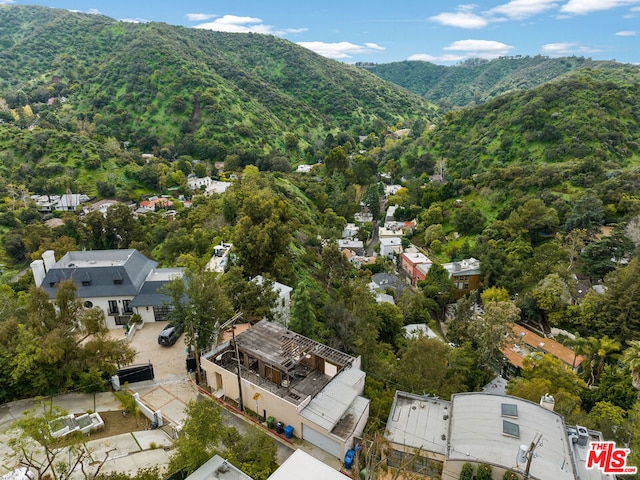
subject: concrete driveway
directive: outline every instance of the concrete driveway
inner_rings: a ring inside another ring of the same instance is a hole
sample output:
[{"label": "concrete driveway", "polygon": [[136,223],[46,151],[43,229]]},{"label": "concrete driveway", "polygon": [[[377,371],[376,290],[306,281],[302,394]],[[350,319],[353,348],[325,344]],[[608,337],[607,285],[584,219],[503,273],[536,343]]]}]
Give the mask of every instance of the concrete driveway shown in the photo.
[{"label": "concrete driveway", "polygon": [[[179,375],[186,376],[186,347],[184,343],[184,333],[173,346],[165,346],[159,345],[157,341],[158,335],[168,322],[155,322],[153,323],[145,323],[141,329],[137,331],[130,342],[130,346],[136,350],[137,354],[134,361],[135,364],[141,364],[152,363],[154,368],[155,379],[163,379]],[[110,333],[113,338],[124,338],[124,333],[118,330],[112,330]]]}]

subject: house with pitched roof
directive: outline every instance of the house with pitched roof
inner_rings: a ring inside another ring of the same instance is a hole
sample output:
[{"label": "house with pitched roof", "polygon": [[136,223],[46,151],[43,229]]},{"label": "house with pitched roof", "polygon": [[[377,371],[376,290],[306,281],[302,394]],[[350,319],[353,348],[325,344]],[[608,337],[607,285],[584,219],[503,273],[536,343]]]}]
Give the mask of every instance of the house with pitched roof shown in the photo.
[{"label": "house with pitched roof", "polygon": [[116,328],[127,324],[133,314],[138,313],[144,322],[150,322],[167,320],[172,309],[169,298],[163,291],[164,285],[176,278],[182,278],[183,272],[182,268],[157,268],[157,262],[151,260],[135,249],[120,250],[75,251],[67,253],[56,262],[54,252],[50,250],[43,253],[42,258],[31,263],[36,286],[43,288],[51,300],[55,298],[59,284],[64,280],[72,280],[77,288],[76,295],[86,309],[97,307],[104,311],[108,328]]},{"label": "house with pitched roof", "polygon": [[292,436],[301,438],[341,459],[362,433],[369,415],[369,400],[363,397],[365,374],[360,367],[360,358],[356,358],[291,331],[273,322],[263,320],[218,346],[213,351],[202,356],[201,366],[205,373],[207,381],[215,395],[236,401],[265,419],[272,417],[276,421],[292,427]]}]

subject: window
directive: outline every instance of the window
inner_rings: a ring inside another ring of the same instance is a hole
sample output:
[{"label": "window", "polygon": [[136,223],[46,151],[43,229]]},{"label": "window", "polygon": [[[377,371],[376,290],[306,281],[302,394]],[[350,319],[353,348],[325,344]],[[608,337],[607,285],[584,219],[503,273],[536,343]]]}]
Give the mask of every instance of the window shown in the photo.
[{"label": "window", "polygon": [[515,423],[511,422],[507,420],[503,420],[503,434],[509,436],[516,437],[514,438],[519,438],[519,425]]},{"label": "window", "polygon": [[123,305],[123,313],[128,314],[134,313],[133,312],[131,305],[130,307],[131,300],[124,300],[122,301]]},{"label": "window", "polygon": [[109,300],[108,303],[108,312],[110,315],[114,315],[119,313],[118,305],[116,300]]},{"label": "window", "polygon": [[122,284],[122,279],[120,278],[116,278],[118,279],[114,279],[113,282],[114,285],[118,285]]},{"label": "window", "polygon": [[87,301],[84,302],[84,307],[89,309],[93,308],[93,304],[92,302],[87,300]]},{"label": "window", "polygon": [[501,406],[502,416],[517,418],[518,416],[518,412],[517,405],[515,404],[510,404],[503,403]]}]

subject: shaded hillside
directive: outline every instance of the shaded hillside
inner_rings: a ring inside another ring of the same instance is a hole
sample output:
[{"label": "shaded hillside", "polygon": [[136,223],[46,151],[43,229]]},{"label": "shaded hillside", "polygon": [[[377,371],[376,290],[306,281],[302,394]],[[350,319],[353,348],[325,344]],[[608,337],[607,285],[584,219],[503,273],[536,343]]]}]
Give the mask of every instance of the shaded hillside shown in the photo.
[{"label": "shaded hillside", "polygon": [[[348,128],[354,134],[367,134],[386,125],[404,124],[418,118],[435,118],[436,110],[421,99],[360,69],[327,59],[277,37],[254,34],[232,34],[177,27],[157,23],[137,24],[118,22],[107,17],[39,7],[0,6],[0,96],[6,99],[9,108],[29,105],[47,127],[77,130],[80,120],[88,131],[104,138],[113,137],[144,150],[157,151],[164,148],[171,155],[187,154],[222,161],[229,153],[248,157],[247,163],[257,156],[313,147],[330,132]],[[46,103],[57,98],[65,103],[56,110]],[[287,148],[283,137],[288,133],[294,135]]]},{"label": "shaded hillside", "polygon": [[489,61],[474,58],[456,66],[443,66],[421,61],[408,61],[374,65],[365,65],[366,69],[384,79],[393,82],[446,108],[471,106],[483,103],[500,95],[515,90],[529,90],[577,69],[597,66],[601,68],[621,65],[614,62],[598,62],[581,57],[550,58],[537,55],[533,57],[505,57]]},{"label": "shaded hillside", "polygon": [[433,131],[428,140],[433,153],[449,159],[449,165],[464,177],[485,171],[492,167],[501,167],[516,164],[538,164],[568,162],[590,163],[601,170],[625,168],[640,152],[640,74],[637,67],[619,67],[615,72],[604,70],[584,70],[530,91],[507,94],[478,107],[449,113],[441,124]]}]

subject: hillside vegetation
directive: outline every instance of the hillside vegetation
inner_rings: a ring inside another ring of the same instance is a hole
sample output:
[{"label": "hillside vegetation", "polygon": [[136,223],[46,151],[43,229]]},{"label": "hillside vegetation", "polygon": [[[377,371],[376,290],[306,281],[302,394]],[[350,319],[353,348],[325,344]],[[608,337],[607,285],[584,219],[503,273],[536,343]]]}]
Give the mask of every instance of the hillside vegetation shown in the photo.
[{"label": "hillside vegetation", "polygon": [[363,64],[364,68],[384,79],[402,86],[434,103],[446,109],[456,107],[467,107],[480,104],[508,92],[529,90],[576,70],[592,67],[603,68],[616,68],[620,65],[614,62],[596,61],[582,57],[549,58],[538,55],[533,57],[503,57],[493,60],[471,59],[457,65],[448,67],[421,61],[406,61],[375,65]]},{"label": "hillside vegetation", "polygon": [[417,118],[436,118],[436,109],[417,97],[360,69],[324,58],[292,43],[273,36],[231,34],[184,28],[155,23],[138,24],[121,22],[105,17],[46,8],[45,7],[0,6],[0,96],[6,100],[5,110],[28,105],[44,127],[78,132],[84,130],[98,139],[111,137],[144,151],[166,150],[170,156],[184,154],[219,160],[231,153],[244,157],[243,163],[254,163],[257,156],[306,150],[312,154],[318,141],[346,126],[355,133],[366,135],[382,126],[408,123]]}]

